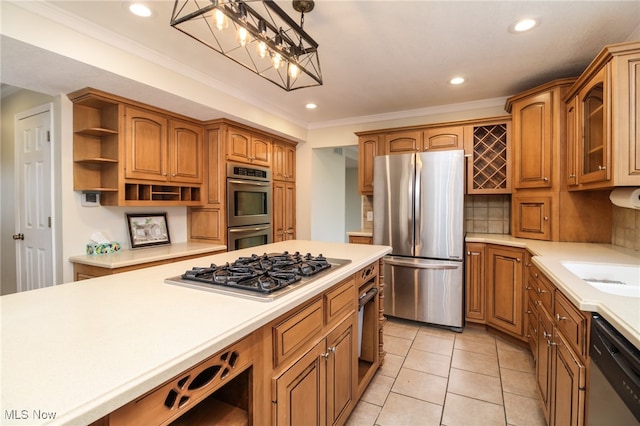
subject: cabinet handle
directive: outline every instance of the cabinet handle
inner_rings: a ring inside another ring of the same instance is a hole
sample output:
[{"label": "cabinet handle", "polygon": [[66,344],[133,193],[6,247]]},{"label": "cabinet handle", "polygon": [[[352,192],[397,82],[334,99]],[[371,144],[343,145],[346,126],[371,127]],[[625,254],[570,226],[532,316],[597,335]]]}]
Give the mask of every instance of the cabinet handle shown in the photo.
[{"label": "cabinet handle", "polygon": [[467,253],[467,256],[471,256],[471,252],[469,250]]},{"label": "cabinet handle", "polygon": [[519,263],[521,262],[521,259],[520,258],[516,258],[516,262]]},{"label": "cabinet handle", "polygon": [[542,294],[547,292],[548,291],[538,288],[537,291],[539,294]]},{"label": "cabinet handle", "polygon": [[163,176],[167,176],[167,175],[166,171],[164,174],[163,172]]},{"label": "cabinet handle", "polygon": [[577,176],[575,174],[571,174],[567,177],[570,179],[574,178]]},{"label": "cabinet handle", "polygon": [[556,320],[558,321],[562,321],[567,319],[566,317],[559,315],[561,314],[556,314]]},{"label": "cabinet handle", "polygon": [[336,347],[335,346],[333,347],[328,348],[328,351],[335,354],[336,350]]},{"label": "cabinet handle", "polygon": [[527,314],[531,314],[533,312],[531,310],[527,310],[526,312]]},{"label": "cabinet handle", "polygon": [[320,356],[324,358],[326,360],[327,360],[330,354],[329,352],[325,352],[327,353],[322,353]]},{"label": "cabinet handle", "polygon": [[544,216],[543,220],[544,218],[544,221],[548,221],[549,220],[548,216]]},{"label": "cabinet handle", "polygon": [[606,167],[604,166],[600,166],[599,164],[598,168],[600,171],[605,170],[606,170]]},{"label": "cabinet handle", "polygon": [[172,177],[176,177],[176,174],[174,173],[173,172]]},{"label": "cabinet handle", "polygon": [[550,346],[554,346],[558,344],[549,340],[547,340],[547,345]]},{"label": "cabinet handle", "polygon": [[533,265],[529,262],[526,262],[525,265],[527,267],[529,267]]},{"label": "cabinet handle", "polygon": [[534,273],[534,277],[537,278],[539,277],[538,273]]},{"label": "cabinet handle", "polygon": [[548,177],[543,177],[543,181],[546,182],[548,182],[549,178],[548,180]]}]

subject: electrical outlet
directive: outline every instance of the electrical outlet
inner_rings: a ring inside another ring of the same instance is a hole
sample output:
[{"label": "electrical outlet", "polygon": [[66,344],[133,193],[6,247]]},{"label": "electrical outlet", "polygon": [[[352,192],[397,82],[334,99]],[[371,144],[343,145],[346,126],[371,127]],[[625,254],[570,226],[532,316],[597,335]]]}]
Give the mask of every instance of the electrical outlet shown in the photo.
[{"label": "electrical outlet", "polygon": [[368,211],[366,215],[366,218],[368,222],[373,221],[373,213],[372,211]]}]

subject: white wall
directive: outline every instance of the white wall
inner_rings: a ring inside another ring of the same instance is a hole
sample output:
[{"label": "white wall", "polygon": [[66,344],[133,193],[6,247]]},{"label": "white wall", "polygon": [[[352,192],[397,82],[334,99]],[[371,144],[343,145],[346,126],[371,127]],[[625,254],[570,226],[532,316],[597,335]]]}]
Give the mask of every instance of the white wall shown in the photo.
[{"label": "white wall", "polygon": [[312,166],[313,180],[310,190],[301,190],[297,188],[297,193],[304,192],[310,192],[315,195],[312,199],[311,240],[338,242],[344,241],[345,229],[345,162],[343,154],[331,148],[320,148],[312,150]]}]

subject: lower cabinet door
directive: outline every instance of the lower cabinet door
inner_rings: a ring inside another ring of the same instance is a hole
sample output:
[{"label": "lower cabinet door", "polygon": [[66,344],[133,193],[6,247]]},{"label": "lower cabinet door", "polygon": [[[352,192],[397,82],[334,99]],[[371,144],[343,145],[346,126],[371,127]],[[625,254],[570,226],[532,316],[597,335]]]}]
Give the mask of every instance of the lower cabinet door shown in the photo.
[{"label": "lower cabinet door", "polygon": [[524,315],[523,302],[523,263],[524,253],[522,249],[508,247],[488,246],[487,251],[487,322],[500,330],[511,334],[524,340],[523,319]]},{"label": "lower cabinet door", "polygon": [[327,409],[328,425],[343,423],[352,404],[356,386],[354,373],[357,367],[357,356],[355,352],[354,335],[355,326],[354,321],[355,316],[351,315],[348,319],[343,322],[327,336]]},{"label": "lower cabinet door", "polygon": [[276,425],[326,425],[326,361],[325,357],[326,342],[324,338],[281,375],[274,379],[274,384],[275,419]]},{"label": "lower cabinet door", "polygon": [[555,367],[552,418],[549,424],[556,426],[576,426],[584,424],[585,400],[585,367],[572,350],[564,336],[556,330],[554,338],[556,344],[555,357]]}]

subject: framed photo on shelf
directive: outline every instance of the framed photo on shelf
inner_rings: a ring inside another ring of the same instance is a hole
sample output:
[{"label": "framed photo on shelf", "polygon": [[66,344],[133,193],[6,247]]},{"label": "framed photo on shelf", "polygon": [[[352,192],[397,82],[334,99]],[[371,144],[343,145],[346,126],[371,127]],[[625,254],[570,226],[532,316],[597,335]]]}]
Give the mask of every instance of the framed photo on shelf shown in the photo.
[{"label": "framed photo on shelf", "polygon": [[171,245],[170,236],[167,221],[167,215],[164,211],[163,213],[126,213],[126,218],[130,241],[130,245],[132,249],[152,246],[165,245]]}]

